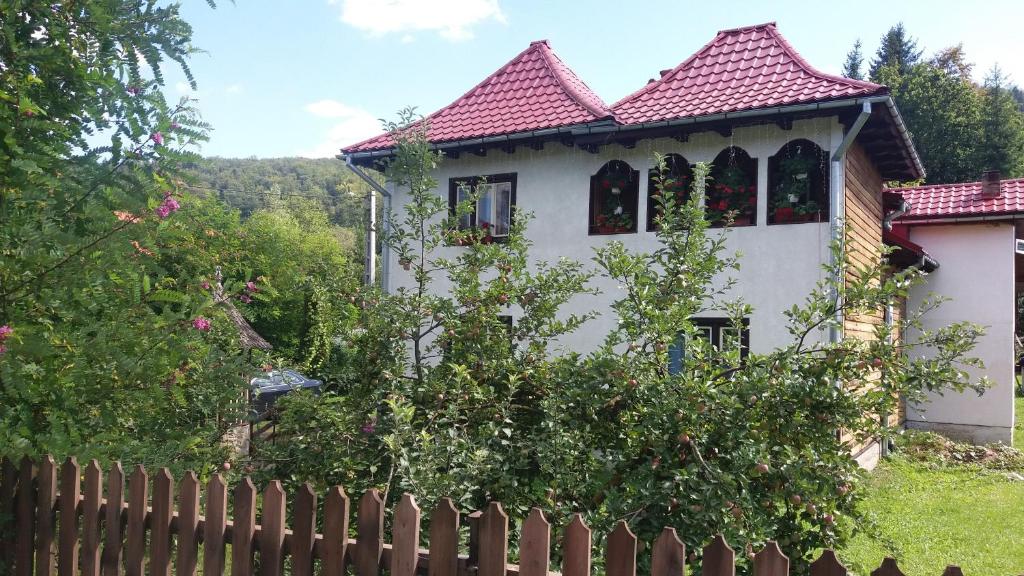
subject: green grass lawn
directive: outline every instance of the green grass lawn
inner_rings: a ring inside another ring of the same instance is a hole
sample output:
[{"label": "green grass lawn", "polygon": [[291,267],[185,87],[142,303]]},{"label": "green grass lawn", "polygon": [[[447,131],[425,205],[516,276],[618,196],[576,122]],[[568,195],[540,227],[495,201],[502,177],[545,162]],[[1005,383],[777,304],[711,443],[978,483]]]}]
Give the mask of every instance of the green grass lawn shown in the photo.
[{"label": "green grass lawn", "polygon": [[[882,463],[870,476],[863,505],[872,520],[866,530],[857,536],[841,555],[851,572],[867,576],[886,555],[895,556],[906,576],[940,576],[947,564],[959,564],[967,575],[1015,576],[1024,573],[1024,482],[1009,481],[1005,471],[987,470],[977,465],[938,465],[898,456]],[[1019,442],[1024,441],[1024,428],[1018,424]]]}]

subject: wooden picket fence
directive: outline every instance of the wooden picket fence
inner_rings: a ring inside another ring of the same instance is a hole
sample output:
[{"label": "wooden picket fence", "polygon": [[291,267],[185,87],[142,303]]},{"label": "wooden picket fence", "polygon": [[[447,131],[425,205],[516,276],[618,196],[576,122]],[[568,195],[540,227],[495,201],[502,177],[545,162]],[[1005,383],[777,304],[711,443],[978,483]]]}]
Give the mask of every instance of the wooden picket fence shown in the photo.
[{"label": "wooden picket fence", "polygon": [[[561,572],[551,571],[551,528],[540,509],[534,508],[523,523],[518,547],[519,565],[509,564],[509,519],[498,502],[468,516],[468,554],[460,554],[460,514],[450,499],[442,499],[431,514],[427,549],[420,548],[420,511],[412,495],[405,494],[393,511],[390,543],[384,541],[385,511],[380,492],[370,489],[359,498],[354,539],[350,537],[351,502],[341,487],[329,489],[323,509],[322,533],[317,532],[317,496],[307,483],[292,498],[291,529],[287,527],[286,495],[279,480],[271,482],[263,491],[259,525],[257,519],[257,490],[247,477],[233,489],[233,518],[228,518],[228,491],[220,474],[213,475],[205,489],[205,514],[200,514],[200,483],[191,471],[176,486],[168,469],[159,470],[152,481],[140,465],[127,480],[119,462],[110,467],[104,496],[102,469],[92,460],[83,473],[73,457],[58,468],[51,456],[36,463],[25,457],[17,467],[5,458],[0,465],[0,519],[7,518],[7,530],[0,531],[0,561],[14,576],[110,576],[175,575],[195,576],[201,558],[203,576],[222,575],[229,562],[231,576],[278,575],[312,576],[315,570],[324,576],[379,576],[382,570],[396,576],[592,576],[592,532],[577,513],[566,527],[561,544]],[[637,576],[638,540],[623,521],[606,537],[604,569],[607,576]],[[666,528],[651,546],[650,576],[686,576],[687,551],[673,528]],[[700,573],[704,576],[735,576],[735,553],[719,534],[702,550]],[[755,576],[788,576],[789,560],[773,541],[752,558]],[[810,566],[811,576],[843,576],[848,572],[829,549]],[[871,576],[903,576],[895,561],[888,557]],[[963,576],[959,568],[950,565],[943,576]]]}]

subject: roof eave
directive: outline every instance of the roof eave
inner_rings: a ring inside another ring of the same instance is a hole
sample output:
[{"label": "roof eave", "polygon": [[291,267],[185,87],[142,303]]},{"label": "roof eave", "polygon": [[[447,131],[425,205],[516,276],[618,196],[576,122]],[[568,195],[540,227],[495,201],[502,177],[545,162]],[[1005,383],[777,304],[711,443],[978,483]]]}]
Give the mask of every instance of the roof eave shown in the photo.
[{"label": "roof eave", "polygon": [[[598,134],[606,135],[628,132],[638,132],[654,129],[680,127],[733,120],[743,120],[761,117],[796,114],[845,108],[859,106],[865,102],[884,102],[890,99],[888,95],[866,96],[735,111],[631,124],[618,123],[610,117],[591,122],[560,127],[515,133],[504,135],[446,142],[434,144],[433,148],[440,150],[536,138],[548,137],[558,134],[569,134],[575,136]],[[349,152],[343,149],[341,156],[357,160],[373,159],[389,156],[393,151],[393,146],[374,150]]]},{"label": "roof eave", "polygon": [[910,226],[925,225],[954,224],[980,223],[991,222],[1000,222],[1024,220],[1024,212],[1020,211],[1010,211],[1004,212],[983,214],[955,216],[921,216],[903,217],[895,221],[896,223]]}]

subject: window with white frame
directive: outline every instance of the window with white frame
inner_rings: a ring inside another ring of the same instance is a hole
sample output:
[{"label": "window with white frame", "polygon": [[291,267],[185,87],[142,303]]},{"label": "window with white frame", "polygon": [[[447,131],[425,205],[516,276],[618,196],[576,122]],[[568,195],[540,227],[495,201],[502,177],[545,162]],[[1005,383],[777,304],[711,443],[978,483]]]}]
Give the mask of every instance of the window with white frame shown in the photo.
[{"label": "window with white frame", "polygon": [[508,236],[511,227],[516,193],[516,175],[512,173],[494,175],[451,178],[449,190],[449,211],[454,216],[458,215],[457,228],[461,231],[475,231],[478,239],[483,242],[500,241]]},{"label": "window with white frame", "polygon": [[[696,331],[696,337],[708,343],[717,350],[739,350],[741,359],[746,359],[749,349],[749,323],[748,319],[743,319],[742,326],[737,326],[728,318],[693,318],[692,322]],[[680,335],[675,343],[668,349],[669,361],[669,373],[674,374],[681,372],[686,355],[686,344],[684,336]]]}]

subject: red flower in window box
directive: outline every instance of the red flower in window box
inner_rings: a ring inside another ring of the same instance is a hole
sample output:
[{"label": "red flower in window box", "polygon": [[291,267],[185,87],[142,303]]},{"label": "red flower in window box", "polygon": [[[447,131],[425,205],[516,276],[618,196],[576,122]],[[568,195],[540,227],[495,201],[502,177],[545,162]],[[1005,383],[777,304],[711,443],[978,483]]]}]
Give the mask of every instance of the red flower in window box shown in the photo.
[{"label": "red flower in window box", "polygon": [[793,220],[794,216],[794,209],[791,207],[779,207],[775,209],[774,215],[775,217],[775,222],[788,222]]}]

